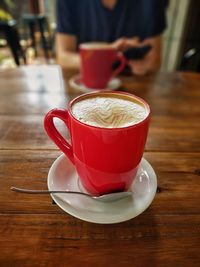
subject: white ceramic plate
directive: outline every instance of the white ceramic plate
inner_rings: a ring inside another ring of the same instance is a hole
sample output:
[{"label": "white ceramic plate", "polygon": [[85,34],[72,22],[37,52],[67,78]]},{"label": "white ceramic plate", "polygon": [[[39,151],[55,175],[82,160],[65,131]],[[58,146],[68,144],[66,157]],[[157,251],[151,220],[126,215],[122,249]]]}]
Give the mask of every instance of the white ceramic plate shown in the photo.
[{"label": "white ceramic plate", "polygon": [[[143,158],[140,164],[137,176],[134,181],[129,190],[133,192],[133,196],[114,202],[106,203],[94,200],[80,195],[62,194],[51,194],[52,198],[61,209],[75,217],[89,222],[105,224],[118,223],[134,218],[143,212],[152,202],[156,193],[157,185],[157,178],[155,173],[148,161]],[[77,173],[74,166],[65,155],[62,155],[57,158],[49,170],[48,179],[48,186],[49,190],[61,190],[82,191]]]},{"label": "white ceramic plate", "polygon": [[91,88],[86,87],[81,81],[80,75],[75,75],[77,76],[73,76],[69,81],[69,85],[73,88],[80,91],[84,92],[88,92],[100,90],[114,90],[118,89],[121,85],[121,80],[118,78],[112,78],[109,82],[106,88],[105,89]]}]

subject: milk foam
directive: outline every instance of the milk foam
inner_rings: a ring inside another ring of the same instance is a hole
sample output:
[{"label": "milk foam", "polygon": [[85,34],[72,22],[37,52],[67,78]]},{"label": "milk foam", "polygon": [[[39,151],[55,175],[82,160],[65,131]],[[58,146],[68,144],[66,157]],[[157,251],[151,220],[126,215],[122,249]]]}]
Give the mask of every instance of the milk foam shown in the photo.
[{"label": "milk foam", "polygon": [[147,117],[147,111],[145,107],[136,102],[131,101],[127,99],[115,97],[96,96],[98,97],[87,98],[80,101],[76,103],[72,106],[72,114],[80,121],[86,124],[93,126],[107,128],[118,128],[125,127],[136,124],[142,120]]}]

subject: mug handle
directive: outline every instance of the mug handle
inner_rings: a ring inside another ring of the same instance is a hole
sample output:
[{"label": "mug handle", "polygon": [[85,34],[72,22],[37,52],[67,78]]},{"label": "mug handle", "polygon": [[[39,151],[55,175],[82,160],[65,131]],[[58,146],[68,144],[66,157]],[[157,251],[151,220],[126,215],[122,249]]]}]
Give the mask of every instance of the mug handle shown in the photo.
[{"label": "mug handle", "polygon": [[115,59],[120,61],[120,65],[112,72],[112,77],[114,77],[118,75],[124,68],[126,64],[127,61],[122,52],[118,52],[116,57],[117,58]]},{"label": "mug handle", "polygon": [[74,165],[74,159],[73,150],[72,146],[68,143],[58,131],[55,126],[55,125],[53,121],[54,118],[57,118],[63,121],[69,130],[69,115],[68,110],[62,109],[53,109],[47,113],[44,119],[44,127],[48,135],[52,140],[65,154],[71,161]]}]

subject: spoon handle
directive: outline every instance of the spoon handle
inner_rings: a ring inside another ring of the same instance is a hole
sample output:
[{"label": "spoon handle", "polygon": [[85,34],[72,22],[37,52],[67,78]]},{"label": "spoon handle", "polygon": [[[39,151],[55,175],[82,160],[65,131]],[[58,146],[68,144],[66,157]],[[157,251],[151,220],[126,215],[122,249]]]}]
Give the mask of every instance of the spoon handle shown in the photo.
[{"label": "spoon handle", "polygon": [[14,187],[9,188],[13,191],[22,193],[35,194],[45,194],[56,193],[60,193],[75,194],[84,195],[90,197],[94,197],[86,193],[74,191],[70,191],[56,190],[36,190],[26,189]]}]

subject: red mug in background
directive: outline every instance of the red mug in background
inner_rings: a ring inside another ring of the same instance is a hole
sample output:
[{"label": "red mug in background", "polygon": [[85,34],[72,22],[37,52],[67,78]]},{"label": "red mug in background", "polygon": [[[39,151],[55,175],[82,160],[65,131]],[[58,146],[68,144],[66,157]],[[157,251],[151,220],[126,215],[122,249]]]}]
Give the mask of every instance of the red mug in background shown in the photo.
[{"label": "red mug in background", "polygon": [[[79,46],[80,51],[81,65],[81,77],[83,84],[90,88],[102,89],[106,88],[107,85],[110,79],[114,77],[120,73],[124,68],[126,64],[126,60],[122,53],[117,51],[114,47],[107,43],[84,43]],[[118,60],[120,64],[116,70],[112,70],[113,63]]]},{"label": "red mug in background", "polygon": [[[48,112],[45,117],[44,124],[47,133],[54,142],[65,154],[71,161],[74,164],[83,187],[89,192],[94,195],[100,195],[108,193],[127,190],[132,183],[136,175],[139,164],[142,158],[146,141],[148,131],[150,115],[150,109],[147,103],[140,98],[128,93],[108,91],[99,91],[92,93],[85,94],[76,98],[69,103],[68,109],[64,110],[54,109]],[[55,127],[53,120],[55,118],[59,118],[65,123],[71,138],[71,144],[63,138]],[[130,111],[126,107],[133,104],[138,106],[138,113],[141,119],[137,121],[132,121],[135,115],[131,118]],[[105,105],[112,110],[104,112],[106,110]]]}]

